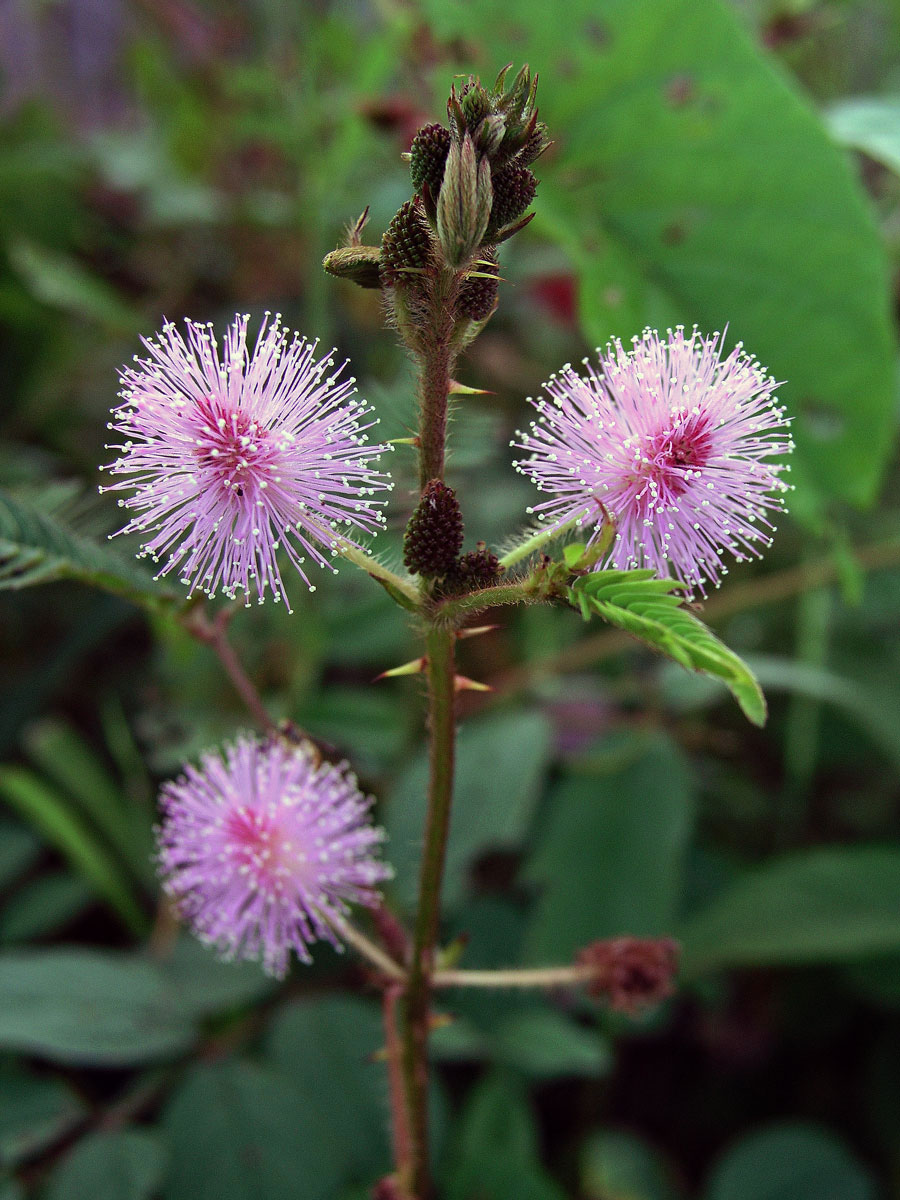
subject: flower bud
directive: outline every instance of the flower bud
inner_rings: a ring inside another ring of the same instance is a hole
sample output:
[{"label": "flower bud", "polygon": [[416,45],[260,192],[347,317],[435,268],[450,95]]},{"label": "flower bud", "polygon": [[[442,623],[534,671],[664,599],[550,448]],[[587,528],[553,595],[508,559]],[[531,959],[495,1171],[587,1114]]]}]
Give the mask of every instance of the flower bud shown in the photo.
[{"label": "flower bud", "polygon": [[467,131],[461,143],[453,142],[448,153],[443,180],[437,202],[437,233],[447,260],[454,267],[464,263],[481,243],[490,219],[493,196],[489,161],[483,157],[479,162],[471,136]]},{"label": "flower bud", "polygon": [[522,215],[532,202],[536,193],[537,181],[531,171],[515,160],[496,172],[493,178],[494,198],[488,235],[497,233],[515,221]]},{"label": "flower bud", "polygon": [[325,271],[337,277],[347,279],[365,288],[377,288],[381,287],[380,272],[380,263],[381,253],[377,247],[355,245],[336,249],[328,254],[323,261]]},{"label": "flower bud", "polygon": [[449,131],[440,124],[429,124],[420,129],[413,140],[410,152],[410,165],[412,184],[415,191],[421,194],[426,185],[432,197],[437,198],[440,190],[451,139]]},{"label": "flower bud", "polygon": [[499,286],[499,265],[493,257],[477,262],[477,271],[468,277],[460,290],[458,302],[458,310],[471,320],[481,321],[490,316],[496,306]]},{"label": "flower bud", "polygon": [[380,260],[382,285],[389,287],[409,281],[416,272],[428,266],[432,257],[431,236],[418,199],[414,198],[405,202],[395,215],[383,236]]},{"label": "flower bud", "polygon": [[426,486],[408,524],[404,538],[404,563],[409,570],[426,578],[441,577],[454,568],[463,540],[463,520],[454,491],[439,480],[432,480]]},{"label": "flower bud", "polygon": [[443,582],[441,590],[444,594],[463,594],[484,589],[495,585],[500,579],[504,571],[497,556],[486,548],[485,542],[479,542],[477,549],[461,556]]}]

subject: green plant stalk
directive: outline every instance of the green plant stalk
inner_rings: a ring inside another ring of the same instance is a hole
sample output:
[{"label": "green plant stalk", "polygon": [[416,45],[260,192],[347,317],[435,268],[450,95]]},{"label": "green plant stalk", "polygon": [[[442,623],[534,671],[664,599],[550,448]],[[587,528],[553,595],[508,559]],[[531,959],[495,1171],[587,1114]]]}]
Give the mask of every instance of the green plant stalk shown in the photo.
[{"label": "green plant stalk", "polygon": [[455,748],[455,669],[454,656],[455,634],[452,629],[433,626],[428,629],[426,643],[428,691],[429,779],[428,803],[413,949],[406,992],[403,1064],[411,1140],[411,1191],[416,1200],[426,1200],[429,1190],[428,1135],[428,1043],[434,950],[438,933],[441,890],[452,801]]},{"label": "green plant stalk", "polygon": [[417,334],[420,368],[419,391],[420,407],[419,458],[421,491],[433,479],[443,479],[448,408],[452,369],[456,358],[456,351],[453,344],[455,302],[459,289],[459,275],[445,266],[430,283],[429,294],[424,302],[430,319],[423,323]]}]

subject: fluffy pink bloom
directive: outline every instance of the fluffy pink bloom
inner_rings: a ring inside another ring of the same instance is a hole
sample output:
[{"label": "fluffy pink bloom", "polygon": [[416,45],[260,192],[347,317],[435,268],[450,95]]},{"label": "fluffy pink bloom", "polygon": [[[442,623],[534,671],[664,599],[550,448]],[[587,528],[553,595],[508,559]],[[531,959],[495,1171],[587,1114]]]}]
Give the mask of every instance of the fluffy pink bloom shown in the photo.
[{"label": "fluffy pink bloom", "polygon": [[276,555],[279,546],[309,586],[303,565],[307,557],[321,566],[329,565],[340,524],[373,532],[384,520],[374,493],[389,486],[388,477],[370,468],[369,461],[388,447],[367,445],[364,435],[370,410],[354,396],[353,378],[339,379],[342,370],[329,355],[316,360],[317,345],[284,330],[278,317],[263,322],[252,351],[247,344],[247,316],[237,316],[228,330],[221,351],[210,326],[186,321],[186,338],[170,323],[156,339],[143,339],[150,356],[122,371],[121,403],[110,426],[125,438],[109,471],[128,478],[109,489],[135,492],[120,504],[136,514],[121,532],[143,534],[143,552],[161,564],[160,577],[177,568],[185,585],[214,595],[219,588],[231,598],[239,588],[248,600],[254,590],[261,602],[267,590],[287,601]]},{"label": "fluffy pink bloom", "polygon": [[585,360],[586,378],[567,366],[546,385],[550,398],[532,401],[540,416],[514,445],[530,454],[514,465],[549,497],[529,510],[558,527],[575,518],[595,527],[591,538],[598,537],[609,515],[616,530],[605,565],[618,569],[646,567],[673,576],[704,594],[706,582],[718,586],[727,569],[723,556],[727,553],[739,561],[759,554],[771,542],[771,516],[783,508],[785,466],[769,460],[792,450],[788,420],[774,398],[775,382],[738,346],[723,358],[721,335],[704,338],[696,330],[687,338],[680,326],[664,340],[648,329],[628,353],[617,340],[599,359],[599,370]]},{"label": "fluffy pink bloom", "polygon": [[165,889],[200,939],[218,949],[225,957],[261,960],[266,971],[281,978],[286,972],[291,949],[303,962],[310,962],[309,944],[323,938],[339,949],[340,922],[350,903],[373,905],[379,901],[376,886],[393,874],[377,856],[385,834],[368,820],[372,800],[363,796],[347,767],[316,762],[311,749],[278,741],[260,742],[245,736],[225,748],[224,757],[208,752],[198,768],[188,765],[179,780],[165,784],[159,798],[164,817],[158,831],[159,863]]}]

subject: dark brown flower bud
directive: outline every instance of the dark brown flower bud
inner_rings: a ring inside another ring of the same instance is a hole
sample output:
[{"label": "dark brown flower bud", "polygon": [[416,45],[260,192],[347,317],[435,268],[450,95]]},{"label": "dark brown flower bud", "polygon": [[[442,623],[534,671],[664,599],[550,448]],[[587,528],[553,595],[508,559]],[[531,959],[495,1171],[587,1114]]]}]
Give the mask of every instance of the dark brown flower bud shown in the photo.
[{"label": "dark brown flower bud", "polygon": [[463,542],[463,521],[454,491],[439,480],[432,480],[426,486],[407,526],[404,538],[404,563],[409,570],[426,578],[443,576],[453,569]]},{"label": "dark brown flower bud", "polygon": [[495,258],[479,260],[475,265],[475,271],[469,275],[460,290],[458,301],[459,311],[471,320],[482,321],[492,313],[497,303],[499,266]]},{"label": "dark brown flower bud", "polygon": [[493,202],[488,237],[514,222],[521,216],[533,201],[536,193],[537,181],[532,172],[516,160],[497,171],[493,178]]},{"label": "dark brown flower bud", "polygon": [[575,961],[580,965],[592,968],[594,973],[587,987],[589,993],[606,1001],[612,1009],[630,1015],[658,1004],[673,992],[680,950],[678,943],[668,938],[639,938],[624,936],[615,939],[596,941],[579,952]]},{"label": "dark brown flower bud", "polygon": [[461,556],[443,581],[441,590],[444,595],[457,595],[477,591],[493,586],[499,582],[504,571],[496,555],[487,549],[484,542],[479,542],[477,549]]},{"label": "dark brown flower bud", "polygon": [[381,279],[384,286],[390,286],[409,281],[413,276],[415,270],[426,267],[431,260],[432,254],[431,236],[418,199],[414,198],[404,203],[395,215],[382,238],[381,257]]},{"label": "dark brown flower bud", "polygon": [[451,139],[450,132],[440,124],[428,124],[420,129],[413,140],[410,152],[410,164],[412,184],[415,191],[421,193],[423,186],[427,184],[432,196],[436,199],[440,190]]}]

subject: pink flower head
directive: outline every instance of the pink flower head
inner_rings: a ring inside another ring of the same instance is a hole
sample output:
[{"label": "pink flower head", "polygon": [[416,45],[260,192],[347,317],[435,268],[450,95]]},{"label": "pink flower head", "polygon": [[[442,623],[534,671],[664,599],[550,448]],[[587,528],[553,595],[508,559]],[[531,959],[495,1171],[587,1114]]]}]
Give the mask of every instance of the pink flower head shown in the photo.
[{"label": "pink flower head", "polygon": [[594,526],[592,541],[610,518],[616,530],[604,565],[617,569],[650,567],[706,594],[705,583],[718,586],[727,568],[722,556],[727,552],[740,562],[771,543],[771,515],[783,508],[785,465],[767,460],[792,451],[788,420],[773,395],[776,384],[739,344],[724,358],[720,334],[705,338],[695,329],[688,338],[680,326],[664,340],[648,329],[627,353],[617,340],[599,359],[599,371],[588,363],[584,379],[568,365],[546,385],[551,399],[532,400],[540,416],[514,445],[530,454],[514,465],[549,497],[529,510],[558,527],[574,519]]},{"label": "pink flower head", "polygon": [[309,748],[244,736],[225,748],[224,758],[215,753],[205,754],[199,768],[188,765],[179,780],[164,785],[159,798],[164,817],[158,831],[159,863],[165,889],[201,940],[216,947],[225,957],[262,960],[266,972],[283,978],[292,948],[301,961],[310,963],[309,944],[324,938],[340,949],[340,923],[351,902],[371,906],[379,902],[375,886],[392,876],[392,870],[377,857],[385,833],[371,824],[368,815],[373,800],[362,795],[346,766],[318,762]]},{"label": "pink flower head", "polygon": [[231,598],[239,588],[247,601],[254,590],[261,602],[269,588],[276,599],[287,599],[276,556],[279,546],[310,588],[303,565],[307,555],[322,567],[335,552],[339,524],[374,531],[384,520],[374,493],[389,486],[388,477],[367,465],[387,446],[366,444],[364,421],[371,411],[354,396],[353,378],[342,379],[332,357],[315,358],[317,344],[291,334],[266,316],[251,352],[247,342],[247,316],[237,316],[227,332],[221,352],[211,326],[186,321],[186,339],[170,322],[156,339],[143,339],[150,356],[121,371],[123,401],[110,426],[125,438],[109,471],[129,478],[108,489],[135,491],[119,504],[135,514],[121,532],[144,534],[143,552],[162,565],[159,577],[177,568],[186,586],[214,595],[219,588]]}]

